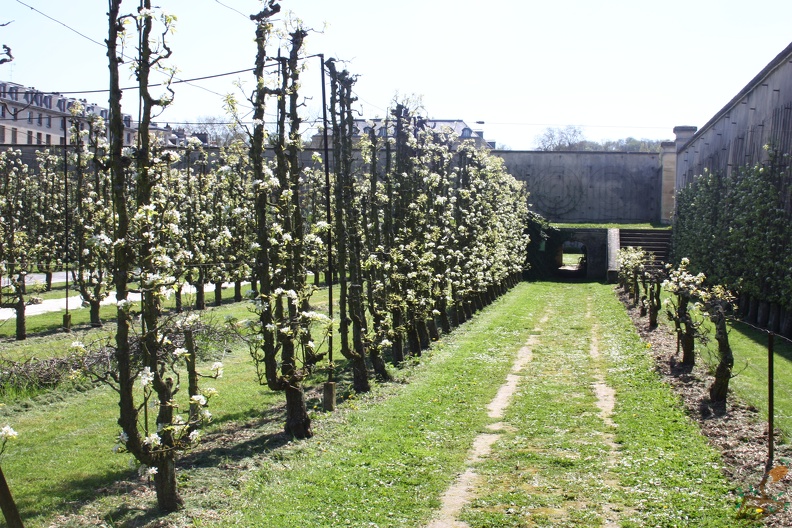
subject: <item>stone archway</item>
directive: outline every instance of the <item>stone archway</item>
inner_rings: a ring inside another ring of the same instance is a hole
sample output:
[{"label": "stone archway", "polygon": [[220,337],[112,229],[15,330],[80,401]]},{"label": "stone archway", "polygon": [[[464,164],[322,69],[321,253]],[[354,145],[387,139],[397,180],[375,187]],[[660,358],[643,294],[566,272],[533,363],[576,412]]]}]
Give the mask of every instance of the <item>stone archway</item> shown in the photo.
[{"label": "stone archway", "polygon": [[[564,263],[564,248],[576,248],[580,253],[580,257],[583,261],[578,260],[578,264],[572,272],[572,276],[584,278],[588,280],[606,280],[608,265],[608,230],[592,228],[561,228],[560,231],[564,242],[559,248],[560,254],[555,258],[560,272]],[[565,275],[562,271],[561,275]]]}]

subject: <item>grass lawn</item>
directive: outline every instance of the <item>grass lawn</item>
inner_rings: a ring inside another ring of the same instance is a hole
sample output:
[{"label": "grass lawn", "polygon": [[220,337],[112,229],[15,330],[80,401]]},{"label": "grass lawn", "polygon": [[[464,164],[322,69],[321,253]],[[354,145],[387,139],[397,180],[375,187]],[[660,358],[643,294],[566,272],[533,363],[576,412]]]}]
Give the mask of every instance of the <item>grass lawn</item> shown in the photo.
[{"label": "grass lawn", "polygon": [[581,229],[587,228],[602,229],[614,228],[625,229],[646,229],[667,230],[671,230],[671,226],[667,224],[657,223],[635,223],[629,224],[607,223],[552,223],[551,225],[556,228]]},{"label": "grass lawn", "polygon": [[[768,333],[739,322],[730,322],[729,327],[729,339],[735,358],[733,373],[735,377],[730,381],[730,386],[737,396],[758,408],[765,419],[768,415]],[[774,345],[774,371],[775,427],[780,428],[787,440],[792,434],[792,391],[788,380],[792,380],[792,343],[776,335]],[[710,365],[713,372],[718,361],[717,354],[717,345],[713,338],[707,346],[697,346],[702,358]],[[711,328],[710,336],[714,336],[714,329]]]},{"label": "grass lawn", "polygon": [[[315,438],[294,442],[282,435],[282,396],[258,386],[245,348],[213,352],[226,365],[223,379],[201,382],[219,390],[210,407],[216,420],[205,430],[206,444],[181,460],[178,476],[186,510],[158,518],[152,489],[138,480],[127,455],[112,454],[118,401],[108,388],[60,394],[48,401],[20,402],[0,410],[0,420],[20,432],[1,459],[3,468],[27,526],[141,525],[162,522],[178,526],[423,526],[436,514],[443,492],[469,464],[467,455],[474,438],[493,422],[485,409],[503,383],[519,349],[534,336],[533,361],[520,373],[521,381],[491,454],[473,467],[483,478],[474,500],[461,514],[471,526],[601,526],[607,516],[616,515],[622,526],[739,526],[734,518],[729,484],[721,477],[718,454],[709,448],[668,388],[660,382],[631,323],[608,284],[523,283],[435,345],[420,360],[397,372],[400,383],[376,384],[371,394],[350,397],[349,384],[342,376],[338,393],[342,403],[334,414],[318,410],[322,372],[308,381],[308,405],[313,411]],[[615,390],[616,401],[611,424],[601,418],[593,386],[598,379]],[[217,316],[249,317],[245,303],[215,309]]]}]

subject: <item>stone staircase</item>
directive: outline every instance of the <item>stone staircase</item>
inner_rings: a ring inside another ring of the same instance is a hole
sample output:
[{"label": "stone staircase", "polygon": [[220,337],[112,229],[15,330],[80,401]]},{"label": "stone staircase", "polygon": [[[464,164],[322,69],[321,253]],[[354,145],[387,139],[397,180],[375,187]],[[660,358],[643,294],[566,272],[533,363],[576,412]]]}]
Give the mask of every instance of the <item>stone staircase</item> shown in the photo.
[{"label": "stone staircase", "polygon": [[639,247],[648,253],[654,253],[654,261],[646,265],[653,267],[661,267],[668,261],[671,245],[672,230],[667,230],[619,229],[619,247]]}]

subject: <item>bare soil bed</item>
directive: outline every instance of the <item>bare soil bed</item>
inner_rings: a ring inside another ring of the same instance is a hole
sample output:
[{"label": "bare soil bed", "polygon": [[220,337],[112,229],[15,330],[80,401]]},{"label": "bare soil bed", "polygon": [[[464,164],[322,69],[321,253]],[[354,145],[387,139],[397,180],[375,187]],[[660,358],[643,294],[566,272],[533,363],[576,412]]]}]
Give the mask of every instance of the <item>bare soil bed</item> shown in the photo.
[{"label": "bare soil bed", "polygon": [[[767,417],[760,414],[755,407],[739,400],[731,392],[726,403],[714,403],[710,400],[708,390],[713,378],[699,359],[693,369],[680,366],[678,362],[676,337],[669,327],[662,324],[654,330],[649,330],[648,317],[641,317],[639,310],[623,292],[620,297],[642,339],[651,345],[649,351],[654,357],[656,370],[681,398],[691,418],[695,420],[711,445],[722,453],[725,474],[737,489],[746,490],[752,486],[756,488],[762,479],[768,455]],[[775,466],[782,463],[788,466],[792,457],[792,448],[786,444],[781,444],[781,433],[776,428],[774,432],[775,448]],[[764,517],[765,526],[776,527],[792,527],[792,507],[781,511]],[[767,486],[768,494],[775,496],[783,492],[782,501],[792,501],[788,489],[792,477],[786,476],[781,480]]]}]

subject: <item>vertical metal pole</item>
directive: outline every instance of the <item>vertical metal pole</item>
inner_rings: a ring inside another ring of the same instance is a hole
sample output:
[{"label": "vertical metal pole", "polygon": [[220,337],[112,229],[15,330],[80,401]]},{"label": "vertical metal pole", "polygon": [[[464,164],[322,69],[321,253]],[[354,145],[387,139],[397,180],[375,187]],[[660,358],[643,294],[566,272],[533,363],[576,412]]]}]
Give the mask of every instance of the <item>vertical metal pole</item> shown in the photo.
[{"label": "vertical metal pole", "polygon": [[771,471],[774,461],[774,333],[770,332],[768,336],[768,459],[766,467],[766,472]]},{"label": "vertical metal pole", "polygon": [[65,116],[63,118],[63,160],[64,182],[64,243],[65,281],[65,313],[63,317],[63,327],[66,331],[70,331],[71,327],[71,316],[69,312],[69,216],[69,203],[68,180],[68,161],[67,157],[68,151],[67,147],[68,143],[68,137],[67,120]]},{"label": "vertical metal pole", "polygon": [[[326,88],[324,54],[318,54],[321,65],[322,98],[323,108],[324,167],[325,173],[327,240],[327,261],[326,282],[328,286],[328,315],[332,322],[333,316],[333,296],[332,292],[333,284],[332,226],[331,201],[331,188],[329,162],[329,147]],[[329,363],[328,380],[325,385],[324,392],[323,406],[326,411],[331,411],[335,409],[335,393],[333,351],[333,330],[332,326],[328,336],[328,359]]]}]

